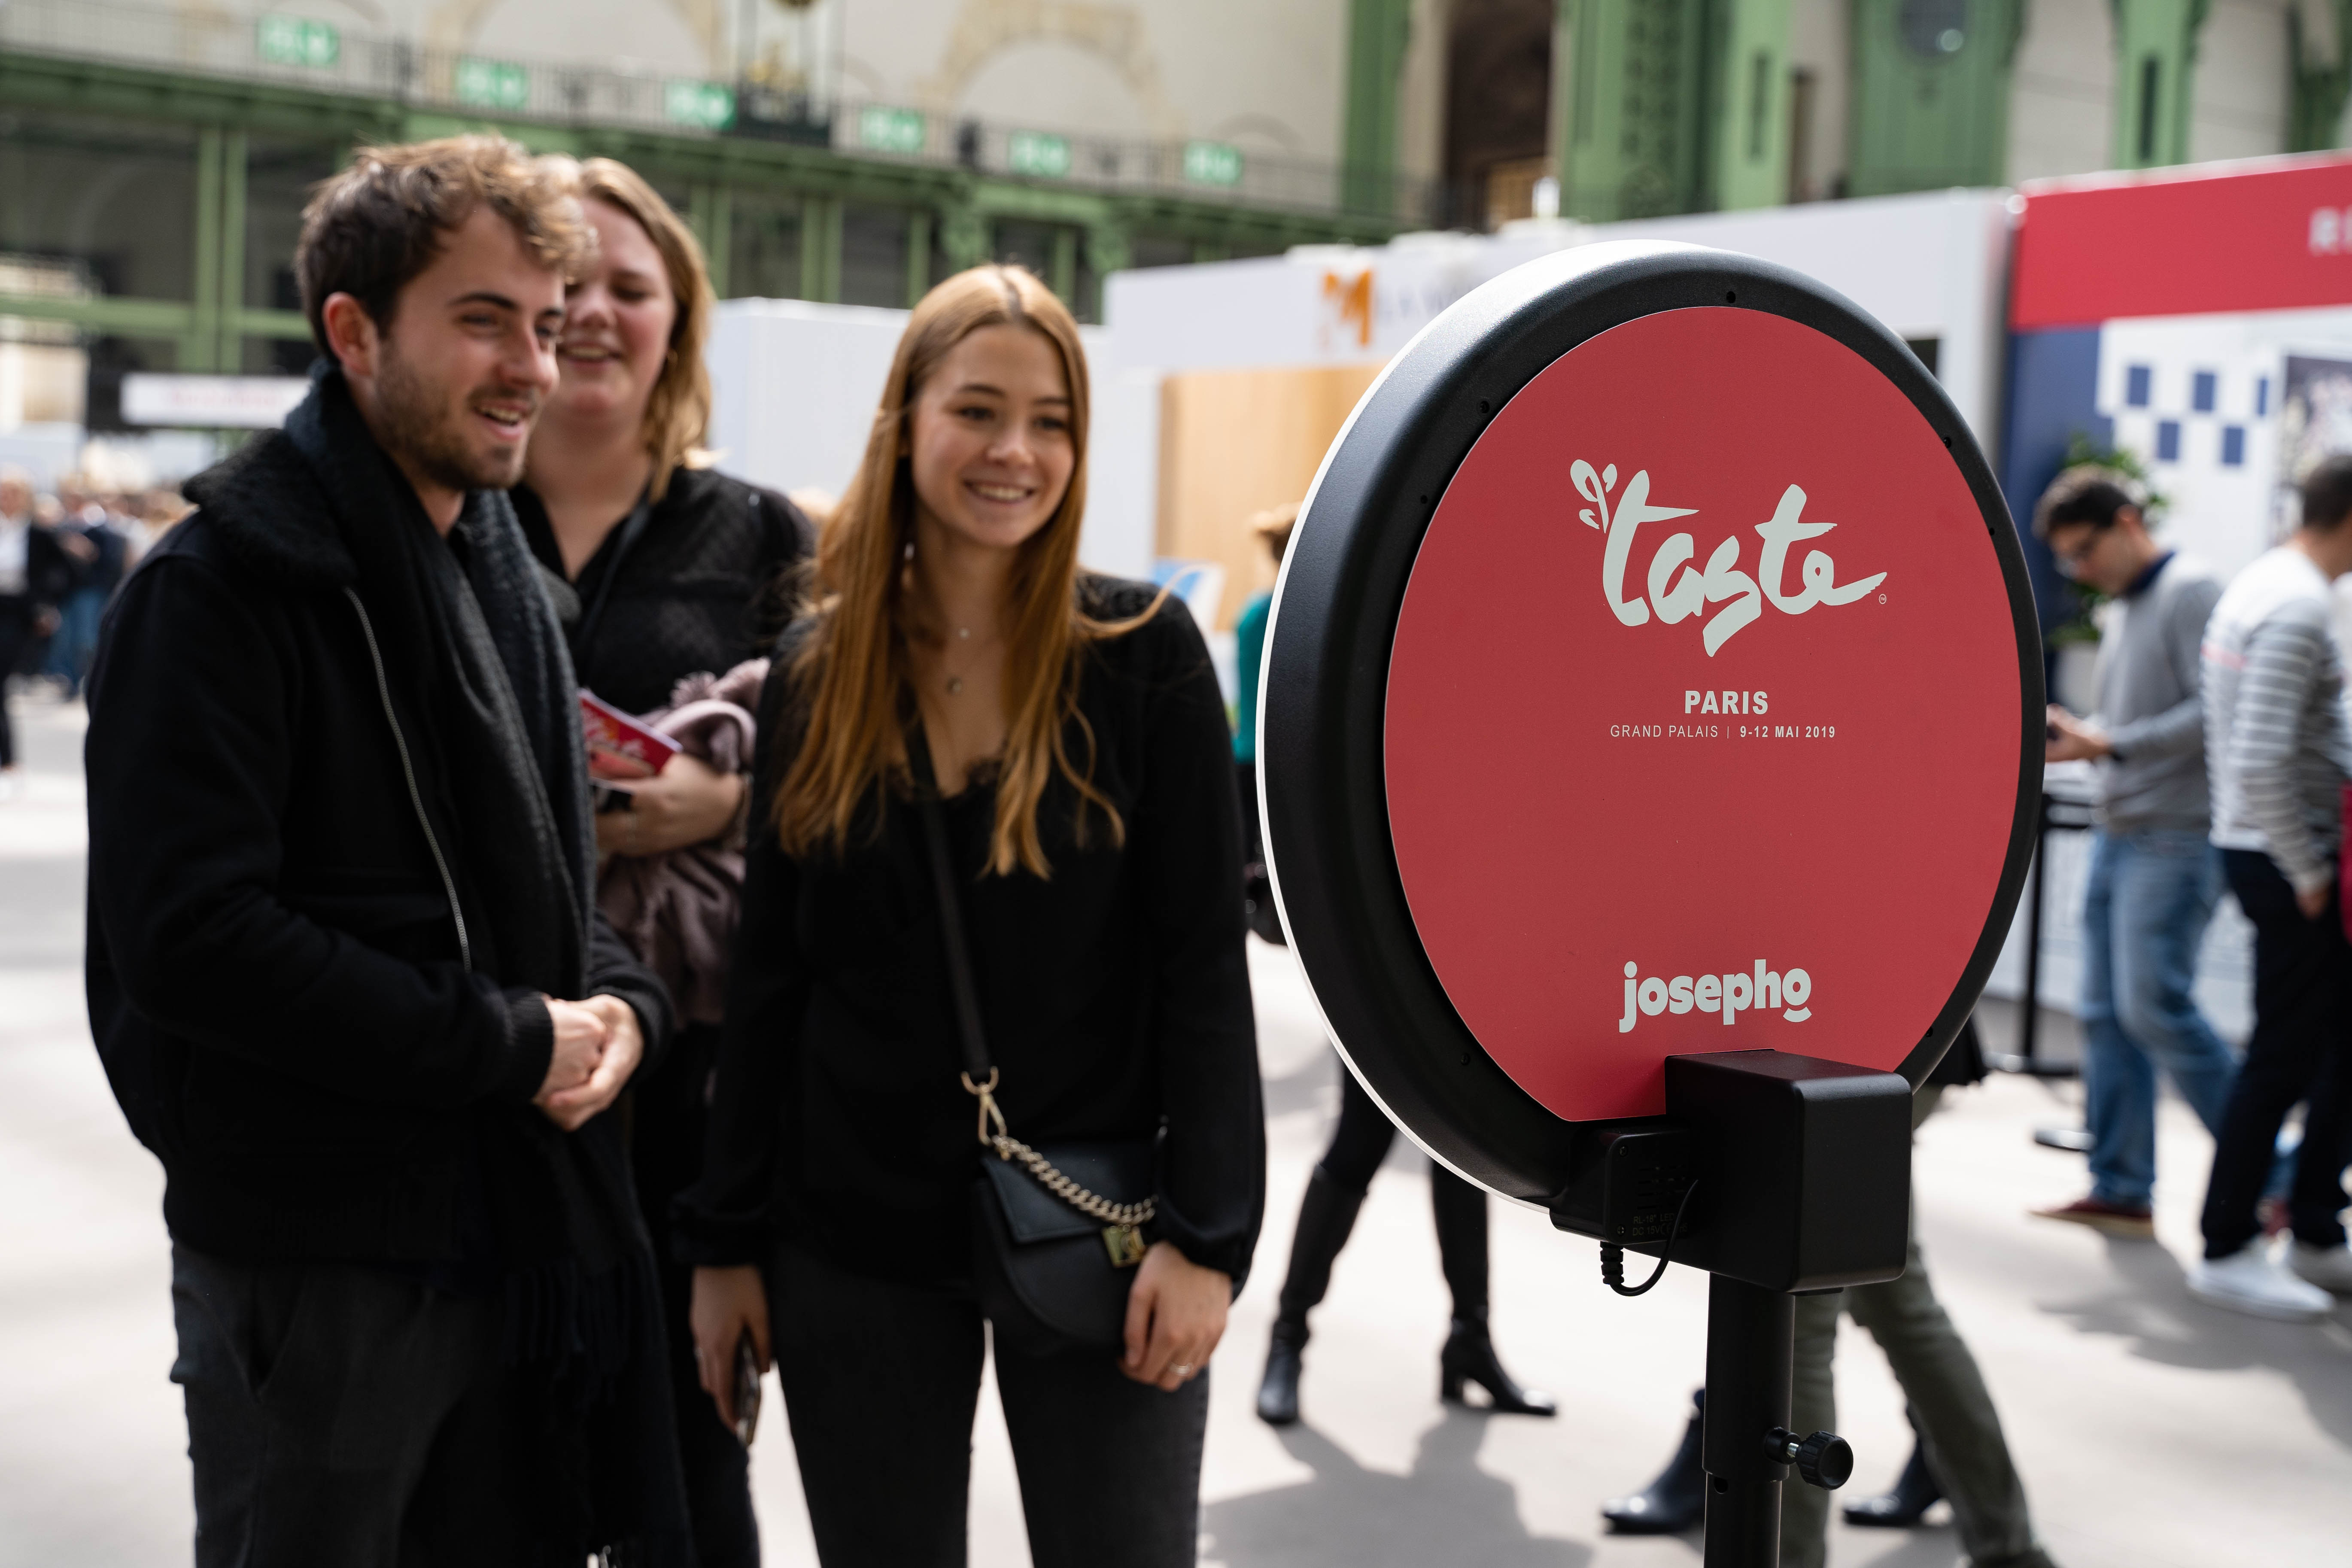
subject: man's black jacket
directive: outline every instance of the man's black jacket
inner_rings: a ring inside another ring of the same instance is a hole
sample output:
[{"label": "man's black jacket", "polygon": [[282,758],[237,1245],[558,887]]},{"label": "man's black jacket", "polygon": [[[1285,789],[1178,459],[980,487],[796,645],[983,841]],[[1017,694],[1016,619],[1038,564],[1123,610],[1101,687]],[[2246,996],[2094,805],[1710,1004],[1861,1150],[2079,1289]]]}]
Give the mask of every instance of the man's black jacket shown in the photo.
[{"label": "man's black jacket", "polygon": [[[540,995],[466,966],[450,889],[474,932],[484,930],[478,868],[467,865],[429,686],[363,621],[362,605],[392,586],[361,580],[335,500],[292,441],[271,432],[188,487],[201,508],[150,554],[110,608],[92,682],[87,759],[90,846],[87,982],[91,1025],[111,1083],[134,1131],[167,1169],[166,1219],[176,1240],[238,1260],[456,1258],[479,1114],[530,1102],[545,1078],[552,1029]],[[668,999],[597,916],[586,990],[622,995],[643,1022],[649,1053],[667,1032]]]}]

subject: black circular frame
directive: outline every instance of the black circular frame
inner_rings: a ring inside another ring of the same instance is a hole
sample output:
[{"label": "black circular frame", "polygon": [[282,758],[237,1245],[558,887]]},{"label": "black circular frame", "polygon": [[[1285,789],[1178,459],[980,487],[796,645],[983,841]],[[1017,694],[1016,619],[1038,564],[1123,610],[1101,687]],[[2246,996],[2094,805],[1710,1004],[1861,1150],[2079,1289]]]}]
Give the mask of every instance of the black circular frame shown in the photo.
[{"label": "black circular frame", "polygon": [[1454,1170],[1505,1196],[1542,1204],[1566,1186],[1580,1142],[1601,1123],[1565,1122],[1528,1094],[1490,1058],[1451,1005],[1419,941],[1398,871],[1384,799],[1383,715],[1392,638],[1413,563],[1437,502],[1484,427],[1523,386],[1566,352],[1620,323],[1661,311],[1713,305],[1760,310],[1811,326],[1854,351],[1896,385],[1940,437],[1976,501],[2005,581],[2015,636],[2021,721],[2015,805],[2007,855],[1975,949],[1952,993],[1899,1068],[1916,1088],[1936,1066],[1974,1005],[2010,928],[2032,853],[2045,727],[2042,648],[2027,572],[2013,522],[1989,466],[1951,400],[1900,339],[1842,295],[1792,270],[1747,257],[1685,245],[1622,242],[1580,247],[1528,263],[1484,285],[1445,310],[1393,361],[1359,405],[1326,458],[1297,527],[1276,591],[1264,668],[1258,752],[1266,854],[1285,925],[1335,1042],[1369,1090],[1417,1142]]}]

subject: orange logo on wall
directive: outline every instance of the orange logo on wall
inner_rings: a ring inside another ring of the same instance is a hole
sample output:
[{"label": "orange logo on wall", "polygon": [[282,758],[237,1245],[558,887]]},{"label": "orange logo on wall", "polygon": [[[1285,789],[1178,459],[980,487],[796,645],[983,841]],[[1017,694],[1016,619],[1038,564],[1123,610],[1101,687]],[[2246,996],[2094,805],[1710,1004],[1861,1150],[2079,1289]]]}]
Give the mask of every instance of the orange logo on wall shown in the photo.
[{"label": "orange logo on wall", "polygon": [[1335,312],[1335,320],[1326,322],[1324,334],[1328,347],[1333,325],[1343,333],[1352,328],[1357,347],[1369,347],[1372,340],[1373,326],[1372,300],[1373,269],[1368,267],[1346,280],[1338,272],[1325,271],[1322,281],[1322,297]]}]

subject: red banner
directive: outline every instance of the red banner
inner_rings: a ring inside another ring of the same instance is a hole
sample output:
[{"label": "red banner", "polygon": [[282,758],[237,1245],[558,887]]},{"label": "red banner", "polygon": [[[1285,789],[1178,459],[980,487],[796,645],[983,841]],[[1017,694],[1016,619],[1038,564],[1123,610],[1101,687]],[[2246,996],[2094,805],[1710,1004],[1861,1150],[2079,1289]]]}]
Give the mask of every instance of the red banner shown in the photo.
[{"label": "red banner", "polygon": [[2352,305],[2352,154],[2333,153],[2238,165],[2232,172],[2177,171],[2026,184],[2012,274],[2011,325],[2019,331],[2091,326],[2111,319]]}]

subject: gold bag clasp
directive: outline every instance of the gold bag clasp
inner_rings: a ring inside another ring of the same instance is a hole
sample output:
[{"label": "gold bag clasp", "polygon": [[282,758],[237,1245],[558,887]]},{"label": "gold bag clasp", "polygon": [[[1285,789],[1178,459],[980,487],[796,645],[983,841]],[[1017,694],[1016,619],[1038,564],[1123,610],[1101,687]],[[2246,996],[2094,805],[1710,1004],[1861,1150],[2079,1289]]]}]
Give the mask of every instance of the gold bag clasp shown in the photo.
[{"label": "gold bag clasp", "polygon": [[1123,1268],[1137,1266],[1143,1258],[1148,1249],[1138,1227],[1130,1225],[1113,1225],[1106,1227],[1100,1232],[1113,1268]]}]

